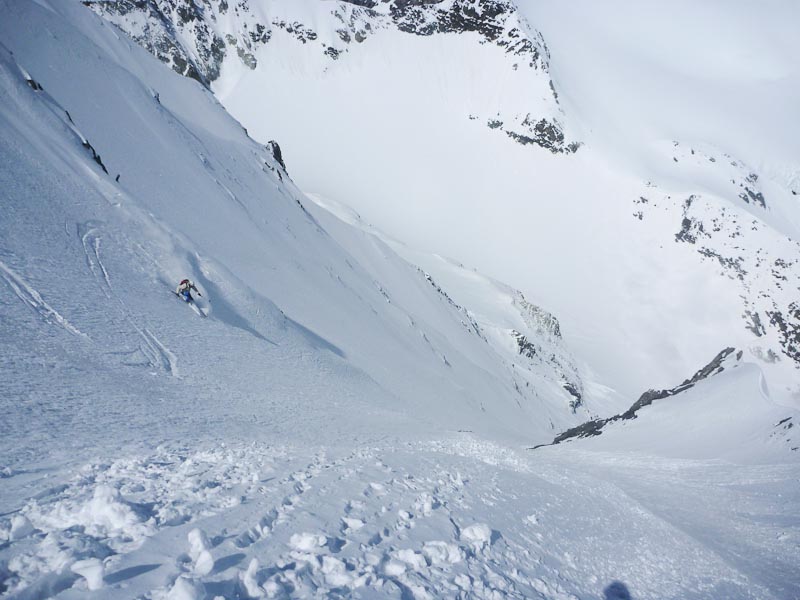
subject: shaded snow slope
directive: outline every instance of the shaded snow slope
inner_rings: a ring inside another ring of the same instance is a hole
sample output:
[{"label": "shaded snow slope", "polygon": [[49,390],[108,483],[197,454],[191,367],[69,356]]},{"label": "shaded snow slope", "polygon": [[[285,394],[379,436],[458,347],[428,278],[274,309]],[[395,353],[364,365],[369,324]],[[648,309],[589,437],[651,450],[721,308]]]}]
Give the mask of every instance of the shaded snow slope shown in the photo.
[{"label": "shaded snow slope", "polygon": [[[766,9],[683,3],[667,15],[651,2],[630,11],[619,3],[586,7],[580,14],[555,2],[515,3],[505,0],[475,3],[452,0],[431,3],[273,2],[228,7],[228,3],[209,0],[183,14],[164,1],[146,4],[179,33],[157,26],[145,31],[136,25],[144,14],[120,2],[93,3],[93,7],[175,67],[161,46],[177,49],[215,66],[208,85],[258,140],[280,139],[301,188],[349,205],[388,234],[426,252],[451,256],[521,290],[528,298],[558,314],[569,345],[590,373],[586,379],[599,394],[585,400],[602,412],[620,410],[647,387],[666,387],[725,346],[739,346],[762,363],[778,401],[797,406],[800,315],[797,303],[800,219],[795,104],[800,89],[797,66],[788,37],[796,11],[789,2],[772,2]],[[539,122],[556,123],[564,144],[581,142],[566,152],[523,139],[549,136]],[[224,50],[213,56],[213,36],[223,40]]]}]

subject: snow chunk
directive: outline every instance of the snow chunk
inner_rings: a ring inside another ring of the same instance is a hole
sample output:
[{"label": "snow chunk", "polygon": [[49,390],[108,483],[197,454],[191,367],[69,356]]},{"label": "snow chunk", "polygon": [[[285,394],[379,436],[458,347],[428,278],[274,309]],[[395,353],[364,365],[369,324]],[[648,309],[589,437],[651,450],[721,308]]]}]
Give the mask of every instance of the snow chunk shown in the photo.
[{"label": "snow chunk", "polygon": [[189,556],[191,557],[194,563],[194,571],[197,575],[204,576],[209,574],[213,570],[214,564],[214,560],[210,552],[211,546],[205,532],[198,527],[188,533],[188,540],[190,544]]},{"label": "snow chunk", "polygon": [[239,574],[241,583],[245,593],[248,598],[258,598],[263,597],[264,592],[257,582],[256,576],[259,564],[259,561],[254,557],[250,562],[246,571]]},{"label": "snow chunk", "polygon": [[455,544],[442,541],[431,541],[424,544],[422,551],[432,565],[437,566],[447,564],[455,564],[459,562],[463,559],[463,555],[461,549]]},{"label": "snow chunk", "polygon": [[81,576],[86,580],[89,591],[100,590],[103,586],[103,564],[98,558],[90,558],[90,559],[80,560],[76,562],[71,566],[71,570],[75,573]]},{"label": "snow chunk", "polygon": [[352,582],[352,576],[347,573],[346,566],[344,562],[336,558],[329,556],[322,557],[322,565],[321,570],[325,577],[327,584],[333,587],[342,587],[349,586]]},{"label": "snow chunk", "polygon": [[492,536],[492,530],[487,524],[481,523],[477,523],[462,529],[459,537],[461,541],[469,544],[477,548],[481,548],[487,545],[491,544]]},{"label": "snow chunk", "polygon": [[23,515],[15,515],[11,520],[11,527],[9,536],[11,541],[18,541],[32,534],[35,530],[28,518]]},{"label": "snow chunk", "polygon": [[393,577],[397,577],[404,574],[406,570],[405,564],[399,561],[394,559],[390,559],[384,564],[383,568],[383,572],[386,576]]},{"label": "snow chunk", "polygon": [[394,553],[395,558],[405,563],[415,571],[421,571],[427,567],[427,563],[424,556],[420,553],[410,549],[403,549]]},{"label": "snow chunk", "polygon": [[205,596],[205,590],[204,586],[201,582],[190,579],[184,576],[182,576],[177,579],[167,595],[167,600],[202,600]]},{"label": "snow chunk", "polygon": [[343,517],[342,520],[345,526],[347,531],[356,531],[362,528],[365,523],[360,519],[355,518]]},{"label": "snow chunk", "polygon": [[313,552],[327,543],[327,539],[326,536],[320,534],[306,533],[301,533],[297,534],[293,534],[290,539],[289,542],[290,547],[299,552]]},{"label": "snow chunk", "polygon": [[101,529],[107,532],[123,532],[137,527],[140,523],[140,519],[131,506],[123,501],[118,490],[108,486],[99,486],[95,489],[93,499],[86,504],[81,512],[81,522],[93,529]]}]

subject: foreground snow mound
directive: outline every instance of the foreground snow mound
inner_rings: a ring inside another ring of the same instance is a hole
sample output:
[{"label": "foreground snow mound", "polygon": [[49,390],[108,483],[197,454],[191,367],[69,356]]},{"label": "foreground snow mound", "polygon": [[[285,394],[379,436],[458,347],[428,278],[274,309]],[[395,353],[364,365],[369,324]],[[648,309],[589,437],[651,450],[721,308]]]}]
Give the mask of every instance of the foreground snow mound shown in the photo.
[{"label": "foreground snow mound", "polygon": [[[721,464],[577,452],[575,444],[559,453],[519,453],[463,435],[429,444],[363,445],[358,449],[269,447],[261,444],[194,451],[170,447],[132,460],[90,465],[79,476],[20,508],[17,516],[31,520],[33,531],[7,548],[0,550],[2,582],[11,597],[81,597],[91,590],[99,598],[270,598],[332,596],[404,598],[595,598],[623,588],[633,597],[653,600],[674,597],[765,599],[792,598],[800,588],[790,557],[800,538],[791,520],[799,507],[793,466],[732,467]],[[99,490],[115,489],[111,502],[137,508],[138,521],[119,519],[120,530],[78,528],[62,516],[109,494]],[[170,471],[183,472],[187,480],[169,482]],[[129,543],[119,546],[116,537],[127,533]],[[9,517],[0,517],[1,531]]]}]

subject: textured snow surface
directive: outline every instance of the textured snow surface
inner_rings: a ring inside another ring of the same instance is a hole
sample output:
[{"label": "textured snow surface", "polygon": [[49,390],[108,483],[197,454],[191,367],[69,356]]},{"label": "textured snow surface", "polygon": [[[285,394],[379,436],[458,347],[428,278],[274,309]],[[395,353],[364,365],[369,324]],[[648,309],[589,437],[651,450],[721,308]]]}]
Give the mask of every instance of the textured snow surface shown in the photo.
[{"label": "textured snow surface", "polygon": [[[359,449],[276,447],[260,444],[206,449],[164,448],[145,456],[88,465],[77,475],[19,506],[16,513],[30,520],[33,530],[14,543],[14,554],[5,568],[8,591],[21,597],[46,596],[64,589],[63,597],[75,597],[90,589],[99,589],[97,597],[290,597],[325,596],[385,597],[570,598],[599,597],[612,586],[623,584],[633,598],[792,598],[800,591],[794,555],[800,542],[795,516],[800,507],[795,466],[739,467],[717,463],[614,455],[574,451],[519,453],[463,435],[435,443],[361,444]],[[97,528],[110,511],[122,514],[110,529]],[[96,529],[74,527],[76,512]]]}]

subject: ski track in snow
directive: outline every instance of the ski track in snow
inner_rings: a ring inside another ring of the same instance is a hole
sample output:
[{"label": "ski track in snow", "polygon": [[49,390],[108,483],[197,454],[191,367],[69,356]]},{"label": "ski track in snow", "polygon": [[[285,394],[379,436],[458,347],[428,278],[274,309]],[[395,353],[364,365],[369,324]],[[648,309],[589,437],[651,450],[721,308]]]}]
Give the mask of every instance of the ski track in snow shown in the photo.
[{"label": "ski track in snow", "polygon": [[115,300],[119,305],[121,313],[126,321],[134,328],[141,340],[139,349],[151,366],[169,374],[174,377],[178,377],[177,358],[148,328],[140,326],[120,295],[115,292],[109,273],[101,258],[101,247],[102,239],[98,228],[100,223],[90,222],[77,225],[78,232],[89,269],[98,281],[99,285],[106,297]]},{"label": "ski track in snow", "polygon": [[[762,562],[755,574],[792,568],[787,550],[800,547],[797,527],[792,525],[790,504],[760,527],[751,524],[723,544],[713,544],[714,528],[703,527],[703,521],[743,523],[739,511],[764,510],[751,496],[765,485],[777,486],[792,474],[779,468],[727,471],[714,464],[639,461],[583,456],[586,465],[568,474],[577,457],[525,455],[495,445],[466,439],[388,447],[364,446],[356,450],[312,449],[257,445],[200,450],[160,448],[149,456],[86,465],[70,482],[38,494],[17,511],[0,518],[0,539],[15,546],[4,575],[13,598],[75,597],[91,587],[100,598],[385,597],[408,598],[524,598],[575,599],[628,590],[632,598],[790,598],[800,590],[800,582],[787,569],[781,582],[749,577],[747,557],[755,549]],[[678,510],[659,515],[659,506],[678,500],[676,508],[687,493],[698,502],[694,525]],[[658,486],[652,498],[625,478],[639,478],[655,467],[649,483]],[[710,476],[713,507],[704,507],[697,491],[706,491]]]},{"label": "ski track in snow", "polygon": [[44,300],[38,291],[31,286],[21,277],[0,260],[0,276],[8,285],[21,301],[33,308],[46,322],[57,325],[70,333],[88,339],[88,336],[79,330]]}]

